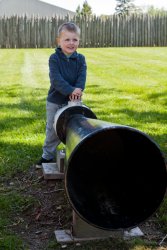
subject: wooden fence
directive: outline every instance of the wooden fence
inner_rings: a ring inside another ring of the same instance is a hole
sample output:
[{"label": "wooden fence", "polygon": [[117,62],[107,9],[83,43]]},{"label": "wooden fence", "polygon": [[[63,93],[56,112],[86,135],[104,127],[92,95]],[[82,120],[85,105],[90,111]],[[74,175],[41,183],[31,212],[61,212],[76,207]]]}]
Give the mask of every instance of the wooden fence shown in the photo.
[{"label": "wooden fence", "polygon": [[58,26],[64,22],[71,20],[78,24],[81,29],[81,36],[80,47],[110,47],[145,46],[167,46],[167,15],[149,15],[145,14],[135,15],[136,14],[128,16],[121,16],[113,15],[107,18],[102,18],[94,16],[88,18],[66,17],[62,18],[58,17],[48,18],[39,18],[33,17],[31,18],[14,16],[9,18],[5,17],[0,17],[0,48],[46,48],[55,47],[55,38],[56,40]]}]

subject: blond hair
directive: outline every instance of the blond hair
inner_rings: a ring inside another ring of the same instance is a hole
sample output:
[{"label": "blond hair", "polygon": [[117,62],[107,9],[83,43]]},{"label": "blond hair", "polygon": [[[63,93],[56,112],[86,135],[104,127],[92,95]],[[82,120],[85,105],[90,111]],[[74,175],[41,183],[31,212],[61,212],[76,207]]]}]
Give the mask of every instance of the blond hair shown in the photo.
[{"label": "blond hair", "polygon": [[60,37],[61,33],[62,32],[66,30],[67,31],[76,33],[79,37],[80,35],[80,29],[75,23],[71,22],[67,22],[65,23],[64,23],[61,25],[60,26],[58,29],[58,37]]}]

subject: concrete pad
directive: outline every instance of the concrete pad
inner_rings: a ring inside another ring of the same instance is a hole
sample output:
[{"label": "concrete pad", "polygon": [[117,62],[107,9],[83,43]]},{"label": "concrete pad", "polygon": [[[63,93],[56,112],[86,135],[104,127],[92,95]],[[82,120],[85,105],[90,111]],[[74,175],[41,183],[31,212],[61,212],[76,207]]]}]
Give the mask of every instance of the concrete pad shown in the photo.
[{"label": "concrete pad", "polygon": [[59,169],[57,165],[57,163],[43,163],[42,165],[42,169],[44,177],[44,179],[64,179],[64,173],[60,173]]},{"label": "concrete pad", "polygon": [[145,235],[144,234],[139,227],[134,227],[136,228],[133,228],[129,230],[124,231],[124,238],[136,237],[140,237]]}]

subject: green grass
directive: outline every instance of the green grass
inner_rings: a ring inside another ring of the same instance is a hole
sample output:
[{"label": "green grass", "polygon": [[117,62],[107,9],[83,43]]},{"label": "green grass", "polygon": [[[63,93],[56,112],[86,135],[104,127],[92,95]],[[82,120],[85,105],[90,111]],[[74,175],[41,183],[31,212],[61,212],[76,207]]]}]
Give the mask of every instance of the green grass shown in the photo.
[{"label": "green grass", "polygon": [[[100,48],[96,49],[79,49],[86,57],[88,69],[87,78],[87,83],[83,98],[83,102],[93,110],[97,114],[98,119],[120,124],[132,126],[146,133],[153,138],[159,146],[166,158],[167,156],[167,52],[167,48]],[[47,92],[49,87],[48,68],[48,58],[50,54],[54,52],[54,49],[0,49],[0,56],[0,129],[1,133],[0,142],[0,177],[1,183],[7,178],[9,178],[18,171],[25,171],[41,156],[43,143],[45,135],[45,105]],[[2,196],[0,200],[0,211],[6,211],[6,214],[0,220],[2,227],[8,224],[8,216],[14,209],[9,204],[10,210],[6,210],[6,203],[10,201],[10,196]],[[15,203],[20,207],[23,198],[13,195]],[[163,215],[163,222],[167,221],[165,212],[167,209],[167,203],[161,211]],[[167,223],[163,226],[167,229]],[[10,236],[13,243],[13,236]]]},{"label": "green grass", "polygon": [[12,190],[12,188],[2,188],[4,189],[0,189],[0,249],[7,250],[7,249],[16,250],[26,249],[24,244],[19,236],[17,236],[13,233],[11,229],[21,222],[24,223],[24,220],[18,215],[22,212],[29,207],[33,206],[34,203],[35,205],[35,200],[30,196],[24,196],[19,193],[18,190]]}]

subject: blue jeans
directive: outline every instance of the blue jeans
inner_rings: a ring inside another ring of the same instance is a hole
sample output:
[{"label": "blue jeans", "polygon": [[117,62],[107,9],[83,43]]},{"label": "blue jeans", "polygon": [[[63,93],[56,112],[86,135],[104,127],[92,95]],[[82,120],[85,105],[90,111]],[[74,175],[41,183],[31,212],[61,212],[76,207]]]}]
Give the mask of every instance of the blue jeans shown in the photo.
[{"label": "blue jeans", "polygon": [[47,101],[46,106],[46,117],[47,121],[46,126],[46,136],[43,147],[43,152],[42,157],[48,160],[53,159],[55,156],[56,152],[56,148],[60,143],[61,142],[57,136],[53,127],[55,113],[63,106],[53,103]]}]

